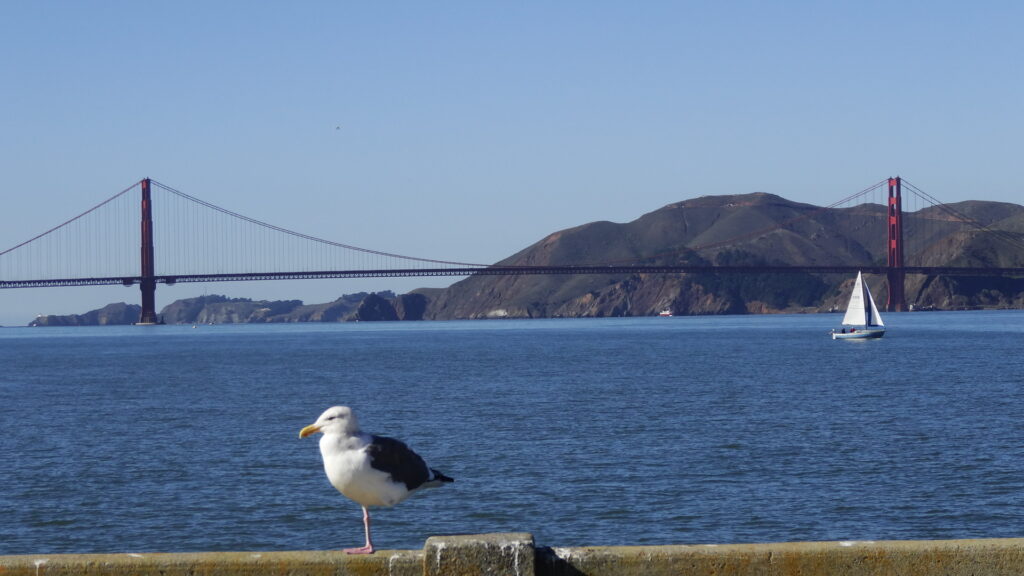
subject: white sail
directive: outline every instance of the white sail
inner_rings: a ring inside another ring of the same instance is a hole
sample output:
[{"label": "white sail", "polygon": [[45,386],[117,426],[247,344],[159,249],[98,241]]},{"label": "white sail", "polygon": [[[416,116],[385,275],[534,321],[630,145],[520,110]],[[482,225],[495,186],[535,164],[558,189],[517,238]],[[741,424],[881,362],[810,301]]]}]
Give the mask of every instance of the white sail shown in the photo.
[{"label": "white sail", "polygon": [[884,326],[884,324],[873,299],[870,290],[864,282],[864,292],[869,306],[868,310],[869,314],[865,320],[865,326]]},{"label": "white sail", "polygon": [[872,297],[870,291],[862,280],[862,276],[859,271],[852,291],[850,301],[845,315],[842,322],[843,325],[862,326],[884,326],[883,322]]},{"label": "white sail", "polygon": [[844,317],[842,323],[844,325],[860,326],[865,324],[865,310],[864,293],[861,275],[859,271],[855,284],[851,293],[851,297]]}]

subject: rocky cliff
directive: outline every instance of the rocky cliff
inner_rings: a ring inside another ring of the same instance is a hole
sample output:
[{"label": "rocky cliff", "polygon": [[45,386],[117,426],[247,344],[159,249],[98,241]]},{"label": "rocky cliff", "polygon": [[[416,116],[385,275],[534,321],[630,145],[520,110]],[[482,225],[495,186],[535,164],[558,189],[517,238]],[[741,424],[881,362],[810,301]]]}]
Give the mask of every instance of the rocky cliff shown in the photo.
[{"label": "rocky cliff", "polygon": [[107,325],[123,325],[137,322],[141,313],[141,307],[137,305],[131,305],[122,302],[110,304],[100,309],[91,311],[80,315],[41,315],[31,322],[28,326],[84,326]]},{"label": "rocky cliff", "polygon": [[[422,319],[427,305],[426,296],[419,294],[408,294],[397,296],[389,291],[377,293],[361,293],[345,295],[332,302],[322,304],[306,305],[300,300],[274,301],[258,301],[214,295],[178,300],[167,306],[157,316],[165,324],[207,324],[374,321]],[[53,316],[39,316],[30,326],[128,325],[138,321],[141,311],[141,306],[118,303],[80,315]]]},{"label": "rocky cliff", "polygon": [[400,320],[418,320],[422,318],[426,305],[424,297],[412,294],[397,296],[389,291],[375,293],[360,293],[345,295],[329,303],[306,305],[300,300],[276,301],[255,301],[247,299],[233,299],[218,295],[179,300],[164,308],[159,316],[166,323],[197,323],[206,324],[239,323],[326,322]]}]

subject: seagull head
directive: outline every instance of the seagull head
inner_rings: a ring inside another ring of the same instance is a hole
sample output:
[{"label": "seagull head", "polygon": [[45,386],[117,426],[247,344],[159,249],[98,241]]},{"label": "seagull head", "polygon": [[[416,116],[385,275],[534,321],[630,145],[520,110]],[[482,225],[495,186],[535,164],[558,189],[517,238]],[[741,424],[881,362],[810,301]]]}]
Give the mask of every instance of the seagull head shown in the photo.
[{"label": "seagull head", "polygon": [[358,422],[354,414],[350,408],[345,406],[335,406],[328,409],[320,415],[318,419],[312,424],[303,428],[300,432],[300,438],[304,438],[318,432],[325,434],[335,434],[350,435],[357,434],[359,430]]}]

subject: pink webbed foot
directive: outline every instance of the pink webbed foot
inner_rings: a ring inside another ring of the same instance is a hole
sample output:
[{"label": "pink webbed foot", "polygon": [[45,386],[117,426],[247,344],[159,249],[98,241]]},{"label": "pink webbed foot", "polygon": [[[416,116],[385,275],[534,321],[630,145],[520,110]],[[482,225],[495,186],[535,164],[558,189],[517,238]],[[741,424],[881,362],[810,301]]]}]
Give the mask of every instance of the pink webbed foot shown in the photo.
[{"label": "pink webbed foot", "polygon": [[348,554],[374,554],[374,549],[372,545],[368,545],[358,548],[354,548],[344,549],[344,552]]}]

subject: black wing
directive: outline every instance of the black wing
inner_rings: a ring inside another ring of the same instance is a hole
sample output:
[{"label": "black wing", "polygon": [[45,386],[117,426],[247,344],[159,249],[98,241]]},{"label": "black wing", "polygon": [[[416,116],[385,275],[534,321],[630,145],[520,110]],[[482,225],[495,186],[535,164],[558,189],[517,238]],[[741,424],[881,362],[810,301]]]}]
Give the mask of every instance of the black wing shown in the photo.
[{"label": "black wing", "polygon": [[387,437],[371,436],[371,443],[366,447],[366,452],[370,457],[370,463],[373,468],[389,474],[394,481],[404,483],[408,490],[414,490],[426,482],[430,477],[430,471],[424,460],[401,441]]}]

